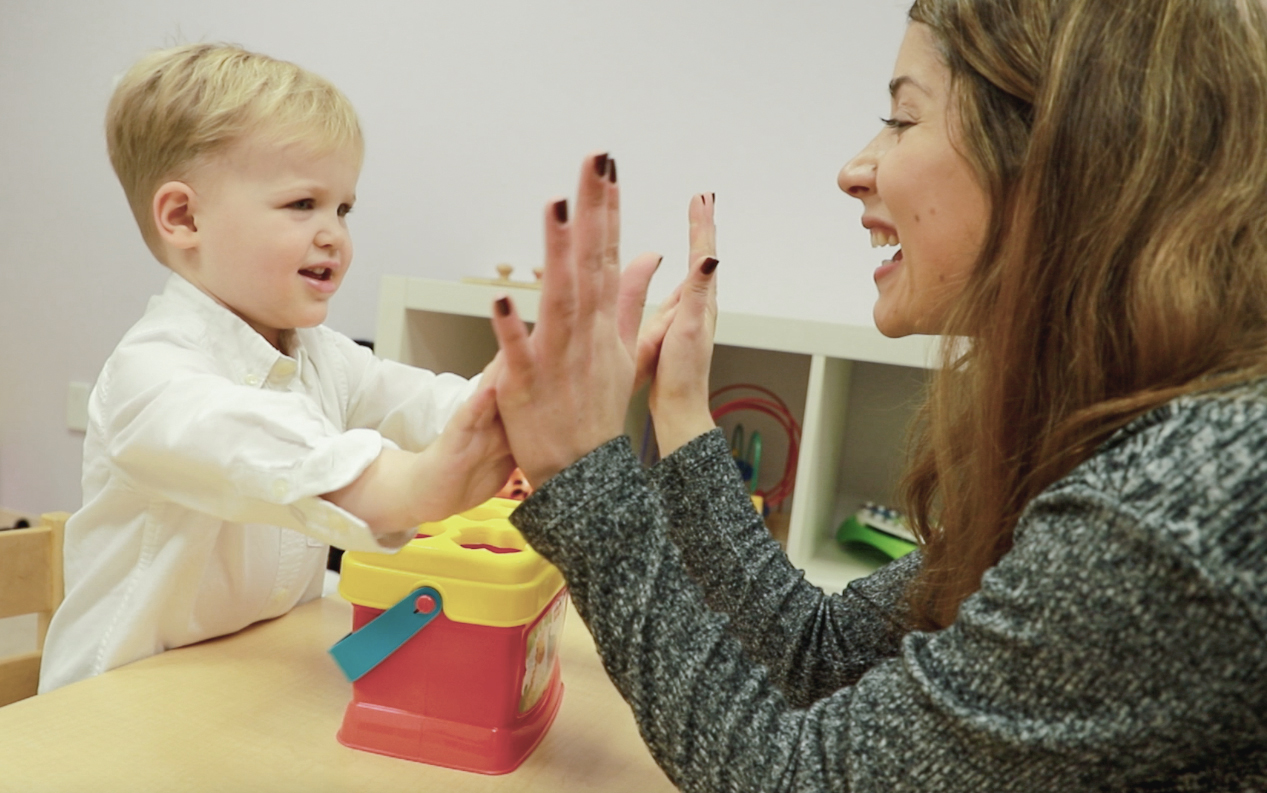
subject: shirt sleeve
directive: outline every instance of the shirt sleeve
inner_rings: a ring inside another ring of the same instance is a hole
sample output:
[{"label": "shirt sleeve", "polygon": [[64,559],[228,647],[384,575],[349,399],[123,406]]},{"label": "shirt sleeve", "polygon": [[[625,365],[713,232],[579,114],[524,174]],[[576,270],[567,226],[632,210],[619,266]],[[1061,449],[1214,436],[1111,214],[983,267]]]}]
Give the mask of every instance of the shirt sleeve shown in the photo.
[{"label": "shirt sleeve", "polygon": [[624,438],[596,450],[543,485],[511,517],[532,544],[564,572],[578,611],[592,633],[608,674],[629,704],[652,755],[675,785],[686,791],[1049,791],[1129,789],[1181,778],[1201,784],[1245,778],[1246,765],[1264,761],[1262,711],[1267,669],[1260,637],[1237,603],[1225,597],[1150,534],[1123,504],[1094,492],[1067,492],[1036,502],[1025,520],[1057,530],[1028,532],[985,578],[981,590],[963,604],[957,622],[941,632],[908,634],[899,656],[878,663],[857,681],[803,707],[794,706],[734,634],[729,617],[710,609],[667,530],[664,509]]},{"label": "shirt sleeve", "polygon": [[480,375],[468,379],[452,373],[440,373],[380,358],[341,334],[322,327],[324,338],[343,359],[350,379],[346,423],[347,428],[372,428],[406,451],[421,451],[433,442],[454,414],[476,389]]},{"label": "shirt sleeve", "polygon": [[99,378],[94,406],[109,463],[135,491],[231,522],[268,524],[298,530],[321,541],[347,549],[376,551],[399,546],[410,539],[405,534],[376,539],[363,520],[319,497],[353,482],[378,456],[386,444],[380,433],[367,429],[340,430],[303,394],[239,385],[217,373],[198,356],[173,344],[139,344],[113,359]]},{"label": "shirt sleeve", "polygon": [[908,629],[903,598],[906,586],[918,570],[919,554],[911,554],[852,584],[840,595],[829,595],[804,579],[768,531],[747,494],[720,429],[715,429],[684,445],[648,471],[649,482],[662,500],[670,538],[678,547],[685,568],[701,588],[707,607],[730,617],[729,629],[753,660],[766,666],[772,679],[793,705],[804,706],[854,682],[879,661],[896,655]]}]

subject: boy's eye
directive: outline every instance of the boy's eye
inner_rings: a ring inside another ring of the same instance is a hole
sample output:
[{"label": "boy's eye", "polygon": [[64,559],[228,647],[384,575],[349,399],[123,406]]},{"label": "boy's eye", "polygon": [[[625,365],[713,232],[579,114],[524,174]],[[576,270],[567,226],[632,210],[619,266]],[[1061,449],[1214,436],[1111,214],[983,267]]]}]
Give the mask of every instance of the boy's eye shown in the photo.
[{"label": "boy's eye", "polygon": [[349,214],[352,210],[352,205],[344,203],[346,204],[340,204],[337,211],[339,217],[344,217]]},{"label": "boy's eye", "polygon": [[315,201],[311,198],[306,198],[295,201],[288,205],[291,209],[307,210],[311,210],[315,208]]}]

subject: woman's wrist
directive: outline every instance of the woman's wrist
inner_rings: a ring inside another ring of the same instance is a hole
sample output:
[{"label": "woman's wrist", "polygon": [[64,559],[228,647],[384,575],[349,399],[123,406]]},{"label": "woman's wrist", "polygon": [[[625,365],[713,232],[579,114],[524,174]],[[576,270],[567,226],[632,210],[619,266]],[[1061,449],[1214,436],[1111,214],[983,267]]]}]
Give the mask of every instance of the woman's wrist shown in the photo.
[{"label": "woman's wrist", "polygon": [[666,457],[689,442],[715,428],[715,423],[707,410],[696,410],[688,413],[672,412],[663,416],[653,416],[653,420],[660,457]]}]

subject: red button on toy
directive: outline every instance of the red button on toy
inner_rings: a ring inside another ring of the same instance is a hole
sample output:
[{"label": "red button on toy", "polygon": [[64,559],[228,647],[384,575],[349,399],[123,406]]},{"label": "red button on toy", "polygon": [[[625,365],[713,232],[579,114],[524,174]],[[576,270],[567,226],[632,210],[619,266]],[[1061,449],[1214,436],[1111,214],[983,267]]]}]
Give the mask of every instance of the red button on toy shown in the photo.
[{"label": "red button on toy", "polygon": [[423,594],[416,600],[415,607],[417,613],[425,614],[429,614],[435,609],[436,603],[432,596]]}]

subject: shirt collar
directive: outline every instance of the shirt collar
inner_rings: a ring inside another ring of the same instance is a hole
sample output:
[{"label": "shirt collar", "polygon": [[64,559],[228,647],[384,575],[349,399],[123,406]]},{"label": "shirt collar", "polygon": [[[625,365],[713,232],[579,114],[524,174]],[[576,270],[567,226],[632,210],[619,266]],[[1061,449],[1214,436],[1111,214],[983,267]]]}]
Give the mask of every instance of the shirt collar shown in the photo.
[{"label": "shirt collar", "polygon": [[300,375],[302,366],[307,357],[302,347],[300,335],[293,332],[283,333],[283,341],[294,356],[281,353],[240,317],[205,293],[178,273],[173,272],[166,283],[161,299],[194,314],[205,323],[207,330],[206,343],[215,356],[229,367],[235,381],[250,387],[286,388],[292,380]]}]

